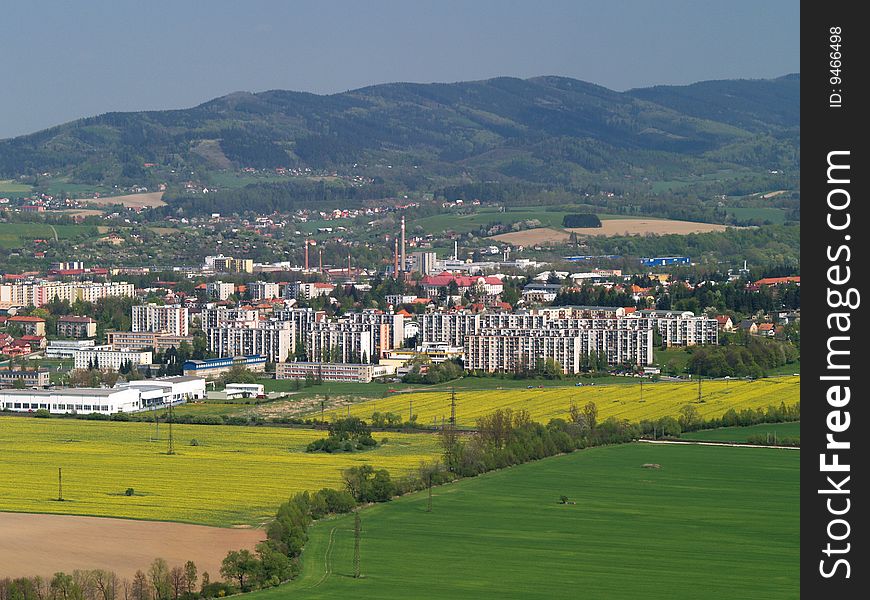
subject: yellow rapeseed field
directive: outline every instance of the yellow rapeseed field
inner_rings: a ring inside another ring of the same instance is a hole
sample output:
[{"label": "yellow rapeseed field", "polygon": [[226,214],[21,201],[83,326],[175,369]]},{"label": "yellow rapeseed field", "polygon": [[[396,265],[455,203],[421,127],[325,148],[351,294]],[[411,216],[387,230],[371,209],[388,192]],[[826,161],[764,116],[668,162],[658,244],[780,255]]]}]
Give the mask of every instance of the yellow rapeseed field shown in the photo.
[{"label": "yellow rapeseed field", "polygon": [[[736,410],[764,408],[784,402],[788,406],[800,401],[800,376],[790,376],[763,379],[752,381],[736,380],[703,381],[701,385],[702,402],[698,403],[698,382],[644,382],[642,398],[640,384],[619,384],[535,389],[509,389],[482,391],[463,390],[456,392],[457,425],[473,426],[478,418],[500,408],[528,411],[535,420],[546,422],[552,418],[566,418],[570,404],[575,401],[581,407],[591,400],[597,404],[600,421],[612,416],[633,422],[670,416],[678,417],[681,406],[692,403],[703,419],[721,417],[730,407]],[[447,391],[399,394],[358,404],[350,407],[350,414],[369,420],[374,411],[399,413],[406,420],[412,409],[419,423],[426,424],[449,419],[451,410],[451,393]]]},{"label": "yellow rapeseed field", "polygon": [[[174,425],[177,455],[167,455],[167,429],[162,423],[159,441],[149,441],[154,435],[154,424],[4,417],[0,419],[0,511],[41,512],[176,521],[226,526],[239,524],[254,525],[267,521],[280,503],[298,491],[341,486],[341,469],[366,463],[388,469],[395,477],[412,471],[424,460],[433,460],[439,453],[436,436],[429,434],[387,434],[388,444],[366,452],[328,454],[304,452],[305,445],[325,433],[310,430],[264,427]],[[62,468],[64,502],[58,502],[58,467]],[[126,489],[133,488],[134,496],[125,496]]]}]

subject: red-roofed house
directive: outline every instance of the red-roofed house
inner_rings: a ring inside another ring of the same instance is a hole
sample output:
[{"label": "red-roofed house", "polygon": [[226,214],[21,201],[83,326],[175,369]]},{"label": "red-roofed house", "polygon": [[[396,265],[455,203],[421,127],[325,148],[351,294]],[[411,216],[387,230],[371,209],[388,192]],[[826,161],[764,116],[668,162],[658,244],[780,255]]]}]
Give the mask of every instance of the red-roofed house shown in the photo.
[{"label": "red-roofed house", "polygon": [[717,322],[719,330],[724,331],[733,331],[734,325],[732,319],[727,315],[716,315],[715,318]]},{"label": "red-roofed house", "polygon": [[17,316],[17,315],[8,319],[7,323],[21,326],[25,334],[30,335],[45,336],[45,320],[39,317],[25,316]]},{"label": "red-roofed house", "polygon": [[771,337],[775,336],[776,331],[774,323],[762,323],[758,325],[757,334],[762,336]]}]

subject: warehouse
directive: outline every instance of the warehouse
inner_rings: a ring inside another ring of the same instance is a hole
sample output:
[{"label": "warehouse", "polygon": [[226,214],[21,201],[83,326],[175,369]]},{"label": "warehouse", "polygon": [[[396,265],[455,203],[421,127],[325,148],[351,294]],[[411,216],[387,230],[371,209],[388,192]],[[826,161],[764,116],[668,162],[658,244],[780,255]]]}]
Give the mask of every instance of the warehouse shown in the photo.
[{"label": "warehouse", "polygon": [[110,414],[134,412],[142,409],[139,391],[134,389],[82,388],[70,388],[53,390],[0,390],[0,409],[16,412],[34,412],[41,409],[46,410],[53,414],[63,414],[68,413],[87,414],[91,413]]}]

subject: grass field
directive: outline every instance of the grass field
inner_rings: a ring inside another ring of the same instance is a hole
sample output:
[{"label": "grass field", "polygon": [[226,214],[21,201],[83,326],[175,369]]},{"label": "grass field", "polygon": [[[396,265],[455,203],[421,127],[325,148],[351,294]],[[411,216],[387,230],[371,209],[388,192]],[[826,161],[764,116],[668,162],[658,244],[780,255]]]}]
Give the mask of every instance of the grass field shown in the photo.
[{"label": "grass field", "polygon": [[800,438],[800,422],[787,422],[783,423],[768,423],[739,427],[728,427],[682,433],[681,437],[687,439],[709,441],[738,442],[746,442],[750,436],[764,436],[775,433],[778,438]]},{"label": "grass field", "polygon": [[[277,506],[297,491],[341,486],[340,473],[346,467],[367,463],[388,469],[396,476],[417,468],[422,460],[432,460],[438,453],[436,436],[429,434],[389,434],[389,444],[367,452],[332,454],[305,454],[304,445],[324,434],[312,430],[242,427],[179,425],[174,426],[177,455],[167,456],[167,428],[161,424],[161,442],[148,441],[154,434],[154,424],[4,417],[0,421],[0,482],[0,511],[40,512],[175,521],[213,525],[258,524],[272,516]],[[63,502],[57,502],[57,468],[63,468]],[[135,496],[124,496],[127,487],[135,489]],[[194,438],[200,445],[189,445]]]},{"label": "grass field", "polygon": [[[433,512],[426,513],[426,493],[415,494],[361,511],[361,579],[353,579],[353,517],[347,516],[314,525],[304,552],[302,577],[288,585],[251,595],[251,600],[340,598],[472,598],[697,599],[790,599],[799,596],[799,452],[782,450],[634,444],[592,449],[530,463],[434,489]],[[577,504],[564,506],[557,502],[562,493]],[[641,469],[644,463],[659,463],[662,469]]]},{"label": "grass field", "polygon": [[32,190],[32,186],[19,183],[13,180],[0,180],[0,194],[21,195],[30,193]]},{"label": "grass field", "polygon": [[58,239],[68,239],[94,232],[94,228],[86,225],[51,225],[40,223],[0,223],[0,248],[15,248],[28,245],[35,239],[53,240],[56,232]]},{"label": "grass field", "polygon": [[750,219],[759,219],[769,221],[774,224],[781,224],[785,222],[786,218],[786,213],[783,209],[770,207],[734,207],[727,209],[727,214],[741,220]]},{"label": "grass field", "polygon": [[[702,418],[720,417],[727,409],[764,408],[784,402],[788,406],[800,400],[800,377],[780,377],[756,380],[706,381],[702,383],[702,403],[697,403],[698,387],[696,382],[644,382],[642,399],[639,382],[632,385],[601,385],[565,388],[537,389],[522,389],[457,392],[457,423],[462,426],[472,426],[478,418],[500,408],[529,411],[533,419],[543,422],[555,417],[566,418],[571,401],[581,406],[590,401],[596,402],[600,421],[611,416],[635,422],[667,416],[678,416],[680,407],[692,403]],[[359,403],[350,408],[350,414],[369,419],[374,411],[392,412],[407,416],[412,408],[421,424],[431,424],[434,419],[449,418],[451,398],[449,390],[435,392],[415,392]]]}]

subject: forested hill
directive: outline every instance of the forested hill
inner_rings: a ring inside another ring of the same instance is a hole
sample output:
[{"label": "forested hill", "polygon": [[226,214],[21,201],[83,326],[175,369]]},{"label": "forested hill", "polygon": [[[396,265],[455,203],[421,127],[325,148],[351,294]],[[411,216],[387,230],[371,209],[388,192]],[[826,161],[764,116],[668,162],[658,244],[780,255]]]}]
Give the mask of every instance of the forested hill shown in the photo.
[{"label": "forested hill", "polygon": [[185,110],[115,113],[79,120],[25,136],[0,141],[0,179],[48,171],[61,171],[82,182],[149,182],[146,162],[167,167],[209,170],[246,167],[265,168],[279,167],[343,168],[357,163],[361,168],[390,167],[426,181],[504,180],[571,186],[610,175],[666,178],[675,173],[716,171],[723,163],[727,168],[796,170],[799,144],[799,74],[768,80],[711,81],[685,86],[663,86],[619,92],[565,77],[506,78],[446,84],[389,83],[331,95],[283,91],[234,93]]}]

